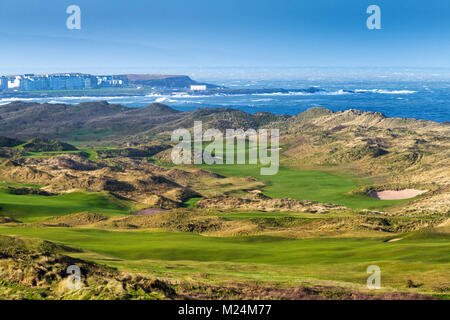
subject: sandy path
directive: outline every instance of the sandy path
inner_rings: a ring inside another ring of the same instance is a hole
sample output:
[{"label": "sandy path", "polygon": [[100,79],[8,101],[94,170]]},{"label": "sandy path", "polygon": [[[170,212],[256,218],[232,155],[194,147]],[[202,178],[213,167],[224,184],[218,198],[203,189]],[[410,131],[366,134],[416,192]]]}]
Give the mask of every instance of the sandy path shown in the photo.
[{"label": "sandy path", "polygon": [[392,190],[376,191],[372,191],[369,196],[383,200],[394,200],[407,199],[412,198],[418,195],[425,193],[427,190],[407,189],[403,189],[405,190]]},{"label": "sandy path", "polygon": [[159,213],[169,211],[165,209],[151,208],[147,208],[149,209],[139,210],[141,211],[132,212],[131,215],[147,215],[145,216],[153,215]]}]

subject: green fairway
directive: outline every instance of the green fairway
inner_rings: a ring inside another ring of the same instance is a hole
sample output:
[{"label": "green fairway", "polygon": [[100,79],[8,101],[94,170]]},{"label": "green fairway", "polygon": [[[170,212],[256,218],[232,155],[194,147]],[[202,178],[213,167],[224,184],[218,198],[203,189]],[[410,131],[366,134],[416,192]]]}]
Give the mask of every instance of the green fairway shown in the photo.
[{"label": "green fairway", "polygon": [[[277,198],[291,198],[299,200],[306,200],[345,205],[350,208],[381,209],[400,202],[404,202],[406,200],[379,200],[363,194],[348,194],[353,190],[361,186],[370,184],[369,180],[346,174],[334,171],[326,170],[309,170],[295,169],[281,166],[276,174],[272,175],[261,175],[261,165],[245,164],[220,164],[208,165],[204,164],[200,166],[206,170],[212,171],[225,176],[235,176],[240,177],[251,176],[267,184],[263,189],[264,194],[270,197]],[[249,160],[249,146],[247,142],[244,147],[240,146],[235,146],[235,162],[238,154],[245,154],[245,159]],[[219,150],[216,155],[226,159],[223,150]],[[203,144],[204,149],[207,144]]]},{"label": "green fairway", "polygon": [[88,211],[115,215],[116,214],[124,214],[131,211],[132,202],[128,201],[119,200],[104,192],[99,193],[77,192],[53,196],[31,195],[20,195],[12,194],[7,188],[0,188],[0,216],[8,216],[25,222],[29,222],[53,216],[57,216],[72,213]]},{"label": "green fairway", "polygon": [[225,176],[252,176],[262,181],[267,185],[262,190],[268,196],[275,198],[291,198],[301,200],[306,200],[345,205],[350,208],[380,209],[403,201],[405,200],[391,200],[389,201],[376,199],[365,195],[349,194],[349,192],[363,185],[368,184],[368,182],[353,176],[322,170],[300,170],[284,167],[280,167],[278,173],[274,175],[260,175],[260,167],[255,165],[202,165],[204,169],[212,171]]},{"label": "green fairway", "polygon": [[195,208],[195,203],[202,199],[203,198],[199,198],[195,197],[196,198],[191,198],[184,202],[183,205],[184,207],[189,208]]},{"label": "green fairway", "polygon": [[[195,272],[202,272],[206,262],[214,263],[218,262],[235,263],[235,272],[246,272],[249,264],[266,265],[258,276],[264,278],[265,273],[275,272],[279,268],[288,268],[287,272],[291,272],[292,282],[297,277],[315,277],[323,280],[344,281],[363,285],[367,278],[366,267],[373,264],[380,266],[383,278],[383,286],[403,288],[408,278],[424,283],[423,290],[445,282],[450,265],[449,256],[450,249],[449,236],[445,234],[436,234],[430,238],[426,236],[406,237],[400,241],[388,243],[378,238],[339,238],[331,238],[292,240],[282,238],[257,236],[224,238],[214,237],[206,237],[189,233],[149,232],[124,232],[69,228],[38,228],[4,227],[0,229],[0,234],[11,235],[19,235],[44,239],[91,251],[114,258],[124,259],[123,265],[147,260],[173,262],[190,261],[190,263],[198,263]],[[266,277],[266,281],[272,280]]]}]

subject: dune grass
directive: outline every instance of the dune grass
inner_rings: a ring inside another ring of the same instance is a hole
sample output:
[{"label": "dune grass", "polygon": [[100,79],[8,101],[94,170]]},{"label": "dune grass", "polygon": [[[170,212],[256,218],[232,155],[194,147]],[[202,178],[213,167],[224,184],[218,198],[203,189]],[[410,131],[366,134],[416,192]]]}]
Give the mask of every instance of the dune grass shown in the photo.
[{"label": "dune grass", "polygon": [[338,217],[351,217],[353,214],[338,214],[328,213],[324,214],[316,213],[305,213],[283,212],[269,212],[247,211],[236,211],[238,212],[216,213],[208,213],[207,215],[220,217],[225,218],[229,220],[248,219],[258,219],[275,218],[273,219],[282,218],[288,218],[311,219],[324,219]]}]

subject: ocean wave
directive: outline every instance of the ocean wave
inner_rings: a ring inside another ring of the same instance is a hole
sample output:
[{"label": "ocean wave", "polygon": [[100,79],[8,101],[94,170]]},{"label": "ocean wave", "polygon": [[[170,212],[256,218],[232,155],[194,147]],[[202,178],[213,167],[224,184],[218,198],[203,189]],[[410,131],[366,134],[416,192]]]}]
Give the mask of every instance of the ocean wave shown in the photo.
[{"label": "ocean wave", "polygon": [[50,103],[62,103],[68,101],[84,101],[115,100],[120,100],[132,98],[138,98],[138,96],[111,96],[107,97],[103,96],[67,96],[63,97],[45,97],[25,98],[19,97],[1,98],[0,103],[8,103],[17,101],[21,101],[28,102],[26,101],[43,103],[45,102]]},{"label": "ocean wave", "polygon": [[217,95],[193,95],[186,93],[174,93],[169,96],[172,98],[183,98],[187,99],[194,98],[203,98],[208,97],[215,96]]},{"label": "ocean wave", "polygon": [[349,94],[353,93],[347,90],[341,89],[340,90],[334,91],[328,91],[308,92],[301,91],[283,92],[263,93],[256,93],[250,95],[261,96],[306,96],[327,95],[340,95]]},{"label": "ocean wave", "polygon": [[321,94],[328,95],[340,95],[351,94],[352,92],[347,91],[343,89],[339,89],[341,90],[330,92],[325,92]]},{"label": "ocean wave", "polygon": [[355,89],[354,91],[358,93],[370,93],[389,94],[411,94],[416,93],[416,91],[408,90],[394,90],[376,89]]},{"label": "ocean wave", "polygon": [[[413,94],[418,91],[399,89],[353,89],[338,89],[336,88],[334,92],[332,88],[327,91],[323,90],[315,92],[299,91],[268,92],[266,93],[237,93],[191,94],[188,92],[172,92],[168,94],[150,93],[144,96],[76,96],[23,98],[19,97],[6,97],[0,98],[0,105],[4,105],[16,101],[59,104],[60,103],[66,103],[75,104],[87,101],[92,101],[105,100],[111,103],[131,104],[136,103],[149,103],[153,102],[183,104],[195,103],[196,104],[205,103],[215,98],[236,97],[244,97],[244,99],[250,98],[252,103],[262,103],[277,100],[277,97],[290,96],[304,97],[333,96],[360,94],[378,94],[401,95]],[[226,104],[244,103],[242,99],[230,101]],[[424,90],[429,90],[427,86]]]},{"label": "ocean wave", "polygon": [[250,101],[255,102],[264,102],[273,101],[273,99],[271,98],[263,98],[259,99],[253,99]]},{"label": "ocean wave", "polygon": [[311,95],[311,93],[303,92],[275,92],[271,93],[253,93],[249,95],[256,96],[290,96],[307,95]]},{"label": "ocean wave", "polygon": [[357,93],[366,93],[389,94],[411,94],[416,93],[416,91],[410,90],[397,90],[375,89],[357,89],[353,90],[345,89],[340,89],[335,91],[329,91],[307,92],[299,91],[301,92],[294,91],[296,92],[284,92],[262,93],[255,93],[250,95],[259,96],[299,96],[332,95],[345,95]]},{"label": "ocean wave", "polygon": [[167,97],[162,97],[158,98],[154,101],[158,103],[167,102],[177,102],[177,100],[171,99],[170,99]]},{"label": "ocean wave", "polygon": [[147,94],[143,97],[150,97],[148,98],[156,97],[160,97],[163,95],[159,94],[155,94],[151,93],[153,94]]},{"label": "ocean wave", "polygon": [[[96,100],[94,101],[103,100],[120,100],[120,99],[137,97],[139,96],[65,96],[61,97],[52,97],[52,99],[59,101],[60,100],[66,101],[67,100]],[[46,100],[51,99],[49,98],[32,98],[32,100]]]},{"label": "ocean wave", "polygon": [[19,98],[14,97],[10,98],[2,98],[0,99],[0,103],[5,104],[7,104],[11,102],[20,101],[32,101],[39,100],[36,98]]}]

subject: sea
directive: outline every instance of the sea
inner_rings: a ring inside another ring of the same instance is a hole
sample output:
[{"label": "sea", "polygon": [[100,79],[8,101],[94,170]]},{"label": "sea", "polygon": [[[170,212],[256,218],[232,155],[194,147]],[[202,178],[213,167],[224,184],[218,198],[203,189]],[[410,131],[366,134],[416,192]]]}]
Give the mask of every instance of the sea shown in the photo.
[{"label": "sea", "polygon": [[314,93],[302,92],[280,92],[237,94],[219,94],[207,95],[185,92],[174,92],[166,94],[155,93],[139,96],[106,96],[58,97],[4,98],[0,97],[0,105],[19,100],[23,101],[76,104],[82,102],[104,100],[113,103],[138,108],[146,106],[154,102],[164,103],[175,109],[183,111],[189,111],[199,108],[235,108],[249,113],[266,112],[277,114],[295,115],[312,107],[321,107],[336,111],[355,109],[380,112],[389,117],[414,118],[442,122],[450,122],[450,81],[357,81],[299,80],[273,80],[233,79],[208,81],[204,78],[204,82],[210,82],[218,85],[236,89],[240,88],[251,89],[269,88],[274,89],[281,88],[289,90],[297,89],[318,88],[323,90]]}]

